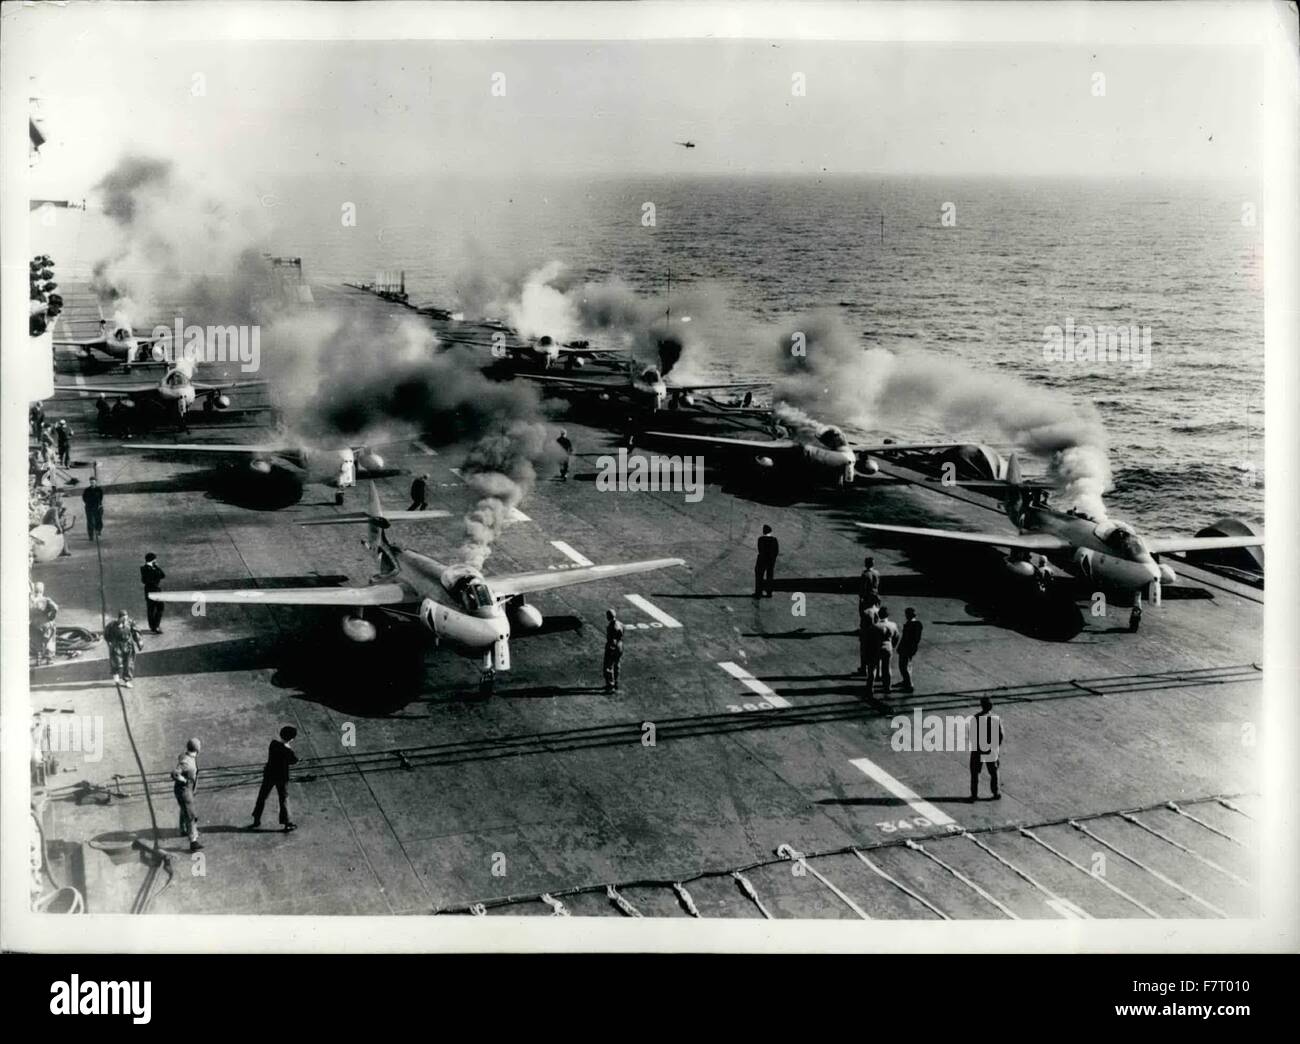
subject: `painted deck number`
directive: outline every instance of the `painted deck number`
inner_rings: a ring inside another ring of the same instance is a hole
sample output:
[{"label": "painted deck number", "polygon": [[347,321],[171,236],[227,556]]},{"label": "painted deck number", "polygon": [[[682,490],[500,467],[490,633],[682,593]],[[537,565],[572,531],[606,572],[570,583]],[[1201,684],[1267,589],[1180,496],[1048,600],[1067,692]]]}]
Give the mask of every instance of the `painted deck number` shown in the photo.
[{"label": "painted deck number", "polygon": [[772,709],[772,705],[766,702],[759,702],[757,703],[747,703],[739,705],[733,704],[727,705],[728,711],[732,713],[767,710]]},{"label": "painted deck number", "polygon": [[890,821],[879,822],[875,824],[882,832],[891,833],[900,830],[929,827],[933,825],[930,819],[918,816],[911,819],[901,819],[896,822]]}]

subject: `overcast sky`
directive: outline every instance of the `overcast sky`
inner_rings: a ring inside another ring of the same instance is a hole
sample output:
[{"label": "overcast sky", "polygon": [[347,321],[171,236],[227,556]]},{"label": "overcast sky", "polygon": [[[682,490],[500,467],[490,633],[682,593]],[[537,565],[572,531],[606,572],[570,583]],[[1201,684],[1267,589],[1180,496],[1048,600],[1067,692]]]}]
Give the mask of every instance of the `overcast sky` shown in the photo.
[{"label": "overcast sky", "polygon": [[[346,171],[406,173],[840,173],[1255,176],[1259,171],[1261,86],[1257,57],[1243,48],[1000,44],[981,45],[736,41],[552,42],[188,42],[163,46],[98,32],[47,41],[32,86],[49,140],[35,174],[34,193],[80,197],[125,148],[170,155],[189,166],[242,174]],[[496,73],[504,74],[505,97],[491,94]],[[805,76],[806,96],[791,92],[796,73]]]}]

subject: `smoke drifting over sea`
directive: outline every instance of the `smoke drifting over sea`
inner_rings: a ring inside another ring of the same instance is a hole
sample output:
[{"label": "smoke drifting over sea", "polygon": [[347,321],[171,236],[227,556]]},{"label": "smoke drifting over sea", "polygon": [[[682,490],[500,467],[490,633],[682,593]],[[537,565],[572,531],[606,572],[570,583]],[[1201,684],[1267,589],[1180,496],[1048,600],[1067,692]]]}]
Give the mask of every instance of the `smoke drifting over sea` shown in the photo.
[{"label": "smoke drifting over sea", "polygon": [[178,315],[198,324],[252,324],[265,315],[265,295],[269,285],[268,266],[257,247],[265,230],[261,208],[238,203],[233,193],[199,185],[181,176],[169,160],[133,155],[123,157],[94,188],[102,197],[104,210],[117,228],[113,252],[95,262],[91,286],[116,321],[137,328],[143,323],[171,323]]},{"label": "smoke drifting over sea", "polygon": [[836,314],[816,312],[786,331],[776,345],[780,377],[773,390],[782,415],[796,425],[809,422],[811,413],[838,423],[869,427],[905,423],[919,415],[953,435],[980,439],[994,435],[1047,459],[1051,478],[1074,504],[1102,518],[1106,514],[1101,498],[1111,482],[1107,437],[1099,415],[1090,405],[1084,407],[1063,396],[1006,375],[981,373],[952,360],[927,354],[899,355],[882,348],[864,349]]}]

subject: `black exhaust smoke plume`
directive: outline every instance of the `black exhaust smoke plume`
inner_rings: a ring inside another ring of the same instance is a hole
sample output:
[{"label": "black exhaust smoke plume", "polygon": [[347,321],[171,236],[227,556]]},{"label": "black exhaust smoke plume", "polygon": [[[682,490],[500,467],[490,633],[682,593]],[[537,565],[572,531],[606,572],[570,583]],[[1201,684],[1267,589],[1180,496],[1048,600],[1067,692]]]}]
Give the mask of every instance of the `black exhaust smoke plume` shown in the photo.
[{"label": "black exhaust smoke plume", "polygon": [[783,418],[795,423],[808,422],[810,413],[841,423],[872,428],[922,415],[954,435],[987,436],[991,431],[1021,447],[1046,457],[1054,480],[1077,505],[1104,518],[1101,496],[1111,486],[1107,436],[1096,410],[1013,377],[976,372],[956,361],[922,353],[899,355],[882,348],[864,349],[835,313],[815,313],[786,331],[776,346],[778,366],[785,376],[778,380],[773,392]]},{"label": "black exhaust smoke plume", "polygon": [[480,360],[470,351],[438,351],[433,334],[408,318],[381,332],[358,317],[318,312],[282,320],[274,329],[276,350],[268,362],[286,426],[312,446],[332,449],[382,437],[397,438],[421,435],[434,445],[476,439],[461,469],[462,477],[480,498],[465,520],[466,538],[459,552],[462,561],[480,568],[490,553],[493,542],[534,484],[538,464],[561,453],[547,436],[538,395],[533,385],[522,382],[501,383],[487,380],[478,368]]},{"label": "black exhaust smoke plume", "polygon": [[94,187],[103,199],[103,208],[117,228],[113,252],[93,265],[92,288],[118,321],[131,325],[158,322],[170,324],[177,316],[197,325],[251,324],[263,320],[271,303],[265,296],[270,284],[269,269],[258,248],[265,219],[258,208],[236,202],[236,195],[198,186],[179,175],[170,161],[146,156],[125,156]]}]

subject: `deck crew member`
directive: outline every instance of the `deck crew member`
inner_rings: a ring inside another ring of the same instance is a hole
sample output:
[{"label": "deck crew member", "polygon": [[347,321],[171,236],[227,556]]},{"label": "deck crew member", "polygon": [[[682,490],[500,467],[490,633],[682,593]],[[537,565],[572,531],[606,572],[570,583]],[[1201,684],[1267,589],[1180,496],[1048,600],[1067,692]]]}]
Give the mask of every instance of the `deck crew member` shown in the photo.
[{"label": "deck crew member", "polygon": [[97,432],[102,436],[112,434],[111,410],[105,394],[100,392],[95,403]]},{"label": "deck crew member", "polygon": [[902,627],[901,636],[897,649],[901,679],[900,692],[913,693],[913,683],[910,671],[910,664],[917,654],[923,630],[923,624],[919,619],[914,608],[908,607],[905,611],[905,621]]},{"label": "deck crew member", "polygon": [[195,794],[197,787],[197,759],[201,746],[200,741],[196,738],[191,738],[187,742],[185,751],[179,755],[171,776],[174,784],[174,793],[179,807],[179,828],[181,833],[188,836],[191,853],[204,848],[198,839],[198,819],[195,801]]},{"label": "deck crew member", "polygon": [[35,436],[39,436],[44,422],[45,414],[41,402],[37,401],[31,405],[29,412],[30,433]]},{"label": "deck crew member", "polygon": [[858,630],[860,661],[856,674],[866,674],[868,662],[878,661],[879,653],[874,628],[878,618],[879,605],[875,603],[863,603],[859,601]]},{"label": "deck crew member", "polygon": [[141,582],[144,588],[147,617],[149,629],[154,634],[162,634],[160,625],[166,603],[149,598],[149,592],[161,592],[161,583],[166,575],[157,560],[157,555],[151,552],[146,554],[144,562],[140,569]]},{"label": "deck crew member", "polygon": [[276,791],[279,804],[279,822],[286,833],[296,829],[297,825],[291,821],[287,791],[290,775],[290,767],[299,760],[292,748],[292,743],[298,733],[294,726],[285,726],[279,730],[279,738],[270,742],[261,784],[253,813],[252,829],[258,829],[266,801],[272,789]]},{"label": "deck crew member", "polygon": [[103,489],[98,484],[97,478],[92,475],[82,495],[83,503],[86,514],[86,521],[89,539],[96,541],[102,533],[103,525],[103,502],[104,496]]},{"label": "deck crew member", "polygon": [[992,712],[992,701],[987,696],[980,700],[981,711],[970,719],[970,728],[973,734],[969,736],[970,802],[978,801],[978,788],[981,766],[987,766],[993,799],[1000,799],[999,778],[1000,753],[1004,737],[1000,716]]},{"label": "deck crew member", "polygon": [[412,505],[407,509],[413,511],[417,510],[422,511],[427,510],[427,490],[428,474],[421,474],[413,480],[410,491]]},{"label": "deck crew member", "polygon": [[762,534],[757,541],[757,555],[754,568],[755,584],[753,597],[773,597],[773,579],[775,563],[779,555],[779,540],[774,536],[771,525],[763,525]]},{"label": "deck crew member", "polygon": [[108,645],[114,683],[131,689],[136,651],[143,649],[143,640],[137,627],[126,609],[120,609],[116,620],[109,622],[104,629],[104,639]]},{"label": "deck crew member", "polygon": [[878,572],[874,568],[874,558],[868,555],[864,560],[864,567],[860,575],[858,596],[860,611],[864,605],[872,604],[879,605],[880,601],[879,593],[880,579]]},{"label": "deck crew member", "polygon": [[64,468],[71,468],[71,457],[72,431],[65,419],[60,419],[55,426],[55,436],[57,444],[59,465]]},{"label": "deck crew member", "polygon": [[894,649],[900,641],[900,632],[896,623],[889,618],[888,609],[882,606],[879,611],[875,627],[880,637],[879,664],[882,692],[887,695],[891,692],[891,662]]},{"label": "deck crew member", "polygon": [[566,429],[561,429],[558,437],[556,441],[565,455],[560,463],[560,470],[559,477],[562,481],[566,481],[571,464],[573,452],[573,447],[572,443],[568,437]]},{"label": "deck crew member", "polygon": [[605,684],[604,693],[612,693],[618,691],[620,674],[620,663],[623,653],[624,626],[616,617],[615,610],[609,609],[606,613],[607,624],[603,666]]}]

